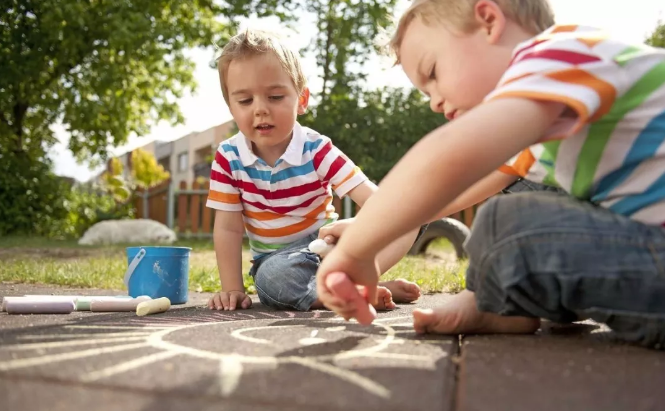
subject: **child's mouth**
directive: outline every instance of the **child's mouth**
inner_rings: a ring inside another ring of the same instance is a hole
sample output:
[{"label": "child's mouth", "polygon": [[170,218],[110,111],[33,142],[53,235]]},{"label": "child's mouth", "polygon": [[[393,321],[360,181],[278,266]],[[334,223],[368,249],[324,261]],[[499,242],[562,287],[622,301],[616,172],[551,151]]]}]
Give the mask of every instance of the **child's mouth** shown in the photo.
[{"label": "child's mouth", "polygon": [[275,127],[273,125],[265,124],[261,124],[255,127],[255,128],[259,134],[260,135],[267,136],[272,134],[272,131]]}]

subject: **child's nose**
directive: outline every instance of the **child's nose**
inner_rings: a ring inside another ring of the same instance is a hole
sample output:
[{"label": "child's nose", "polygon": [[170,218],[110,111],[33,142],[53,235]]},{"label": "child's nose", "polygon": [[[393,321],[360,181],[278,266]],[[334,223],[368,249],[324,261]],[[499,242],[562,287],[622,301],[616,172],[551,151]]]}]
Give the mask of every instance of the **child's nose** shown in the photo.
[{"label": "child's nose", "polygon": [[445,101],[441,98],[433,95],[430,100],[430,107],[433,112],[438,113],[444,113],[444,105]]},{"label": "child's nose", "polygon": [[259,116],[267,114],[268,110],[266,102],[262,99],[255,99],[254,110],[256,116]]}]

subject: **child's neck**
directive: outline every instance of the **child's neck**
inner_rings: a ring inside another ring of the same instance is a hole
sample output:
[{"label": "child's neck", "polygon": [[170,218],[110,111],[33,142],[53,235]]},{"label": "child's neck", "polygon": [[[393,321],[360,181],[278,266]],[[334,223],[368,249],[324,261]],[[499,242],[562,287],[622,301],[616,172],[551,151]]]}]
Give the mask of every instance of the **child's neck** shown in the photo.
[{"label": "child's neck", "polygon": [[287,139],[278,145],[274,146],[262,147],[252,142],[252,150],[254,154],[265,162],[271,167],[275,167],[276,163],[279,159],[286,151],[292,139],[292,135]]}]

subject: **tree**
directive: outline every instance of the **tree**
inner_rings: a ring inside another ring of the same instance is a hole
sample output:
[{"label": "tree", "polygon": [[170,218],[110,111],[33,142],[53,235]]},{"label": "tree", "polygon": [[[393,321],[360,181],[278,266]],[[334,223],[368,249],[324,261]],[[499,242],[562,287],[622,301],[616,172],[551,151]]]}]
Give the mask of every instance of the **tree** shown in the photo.
[{"label": "tree", "polygon": [[142,149],[136,149],[131,154],[132,170],[131,168],[132,178],[135,185],[142,188],[149,188],[159,184],[170,177],[170,173],[165,170],[162,165],[160,165],[152,154]]},{"label": "tree", "polygon": [[657,27],[651,35],[646,41],[647,44],[656,47],[665,48],[665,23],[659,21]]},{"label": "tree", "polygon": [[109,147],[122,145],[132,133],[145,134],[153,123],[164,120],[179,124],[183,119],[176,102],[179,97],[194,90],[193,65],[184,52],[192,47],[212,45],[217,39],[224,39],[237,24],[237,16],[285,14],[291,11],[291,0],[24,0],[3,0],[0,9],[0,66],[3,70],[0,82],[0,172],[0,220],[10,222],[0,225],[0,234],[22,231],[34,232],[48,214],[53,216],[53,199],[64,198],[53,174],[47,153],[56,141],[51,126],[61,123],[70,136],[69,147],[79,160],[105,159]]},{"label": "tree", "polygon": [[317,62],[322,71],[323,85],[320,97],[321,104],[326,105],[328,97],[352,95],[356,91],[368,74],[362,69],[373,53],[375,40],[381,29],[387,26],[390,22],[390,17],[397,0],[304,0],[304,8],[316,16],[318,33],[306,50],[314,54]]},{"label": "tree", "polygon": [[365,92],[356,97],[340,99],[327,106],[324,113],[317,106],[317,112],[308,114],[302,119],[303,123],[332,138],[335,144],[359,166],[372,181],[379,182],[402,156],[422,137],[445,122],[445,117],[431,111],[422,94],[416,90],[407,90],[396,88],[387,88],[379,90]]}]

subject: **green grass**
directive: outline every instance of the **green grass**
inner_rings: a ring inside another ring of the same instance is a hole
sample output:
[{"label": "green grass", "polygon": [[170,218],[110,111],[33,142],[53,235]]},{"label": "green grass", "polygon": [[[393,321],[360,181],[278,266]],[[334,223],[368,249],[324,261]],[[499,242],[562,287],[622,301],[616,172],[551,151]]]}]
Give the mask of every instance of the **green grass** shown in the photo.
[{"label": "green grass", "polygon": [[[40,239],[10,237],[0,239],[0,281],[6,282],[35,283],[87,288],[124,289],[123,278],[127,265],[124,245],[86,247],[80,246],[71,241],[55,241]],[[425,293],[438,292],[458,292],[464,288],[464,275],[466,263],[442,259],[441,256],[450,253],[452,246],[445,241],[430,244],[427,257],[406,257],[382,277],[382,281],[401,278],[416,282]],[[202,292],[211,292],[218,291],[220,287],[212,240],[184,240],[172,245],[191,247],[189,286],[191,290]],[[250,293],[255,292],[253,281],[247,274],[250,267],[250,254],[245,246],[243,254],[243,263],[244,283]]]}]

